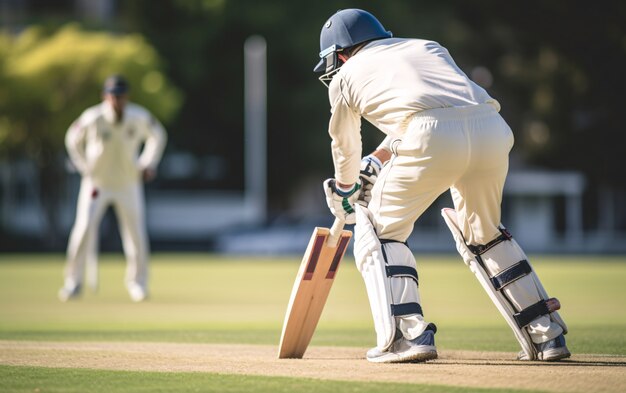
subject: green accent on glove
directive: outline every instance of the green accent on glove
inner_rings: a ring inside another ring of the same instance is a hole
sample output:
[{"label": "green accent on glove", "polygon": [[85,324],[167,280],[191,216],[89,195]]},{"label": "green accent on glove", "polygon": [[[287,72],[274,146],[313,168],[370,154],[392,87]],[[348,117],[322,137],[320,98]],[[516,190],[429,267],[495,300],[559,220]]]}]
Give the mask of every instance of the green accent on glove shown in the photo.
[{"label": "green accent on glove", "polygon": [[355,212],[353,208],[347,198],[344,197],[342,200],[342,206],[345,211],[350,214]]}]

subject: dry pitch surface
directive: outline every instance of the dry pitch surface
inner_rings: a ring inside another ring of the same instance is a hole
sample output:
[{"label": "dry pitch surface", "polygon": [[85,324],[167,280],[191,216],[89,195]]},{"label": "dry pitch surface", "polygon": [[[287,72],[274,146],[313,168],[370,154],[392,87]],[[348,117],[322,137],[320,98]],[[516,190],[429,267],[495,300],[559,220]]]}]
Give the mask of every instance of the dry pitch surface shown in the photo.
[{"label": "dry pitch surface", "polygon": [[626,357],[601,355],[576,355],[565,361],[553,363],[514,361],[515,353],[462,351],[440,351],[439,359],[422,364],[370,364],[364,358],[365,348],[337,347],[310,347],[303,359],[278,360],[276,346],[217,344],[131,343],[89,342],[48,342],[0,341],[0,364],[8,365],[166,372],[202,372],[267,376],[279,376],[337,380],[381,381],[491,388],[512,388],[559,392],[623,392],[626,385]]}]

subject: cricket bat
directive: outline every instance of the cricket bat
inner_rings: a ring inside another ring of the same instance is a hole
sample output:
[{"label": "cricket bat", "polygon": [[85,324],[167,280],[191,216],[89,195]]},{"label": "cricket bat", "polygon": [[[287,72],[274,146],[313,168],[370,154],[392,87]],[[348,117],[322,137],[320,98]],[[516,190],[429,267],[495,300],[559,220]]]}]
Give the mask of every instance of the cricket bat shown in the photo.
[{"label": "cricket bat", "polygon": [[302,358],[309,344],[317,325],[336,275],[337,270],[349,243],[352,233],[343,229],[344,221],[336,219],[330,229],[319,227],[315,228],[303,258],[293,287],[284,322],[279,348],[278,358]]}]

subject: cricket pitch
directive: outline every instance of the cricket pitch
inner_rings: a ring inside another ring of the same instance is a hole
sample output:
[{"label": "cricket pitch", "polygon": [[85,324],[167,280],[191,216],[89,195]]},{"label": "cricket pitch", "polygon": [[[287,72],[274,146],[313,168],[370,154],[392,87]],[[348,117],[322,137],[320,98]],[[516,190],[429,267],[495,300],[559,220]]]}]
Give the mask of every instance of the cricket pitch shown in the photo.
[{"label": "cricket pitch", "polygon": [[198,372],[268,376],[284,376],[332,380],[394,382],[489,388],[528,389],[555,392],[620,392],[626,384],[626,356],[574,354],[571,358],[561,362],[549,363],[515,361],[515,354],[506,352],[450,351],[443,350],[439,352],[439,359],[420,364],[371,364],[364,359],[366,348],[342,347],[310,347],[303,359],[276,359],[276,346],[264,345],[216,344],[141,343],[133,342],[65,342],[14,341],[0,341],[0,364],[6,365],[140,371],[173,372]]}]

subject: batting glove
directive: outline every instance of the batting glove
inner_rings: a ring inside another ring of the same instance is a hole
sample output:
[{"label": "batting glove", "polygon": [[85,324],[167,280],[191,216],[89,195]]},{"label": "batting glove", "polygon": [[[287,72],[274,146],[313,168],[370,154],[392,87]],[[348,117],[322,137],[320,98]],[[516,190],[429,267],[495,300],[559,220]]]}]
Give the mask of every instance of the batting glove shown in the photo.
[{"label": "batting glove", "polygon": [[382,163],[378,158],[372,155],[368,155],[361,160],[360,178],[362,183],[362,189],[359,195],[357,203],[361,204],[362,206],[367,207],[371,199],[373,186],[382,168]]},{"label": "batting glove", "polygon": [[359,196],[361,188],[361,184],[359,180],[354,185],[351,190],[346,191],[342,190],[337,187],[336,180],[331,178],[324,181],[324,189],[327,204],[332,214],[339,219],[344,220],[346,224],[355,224],[356,218],[354,206]]}]

